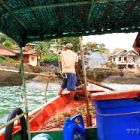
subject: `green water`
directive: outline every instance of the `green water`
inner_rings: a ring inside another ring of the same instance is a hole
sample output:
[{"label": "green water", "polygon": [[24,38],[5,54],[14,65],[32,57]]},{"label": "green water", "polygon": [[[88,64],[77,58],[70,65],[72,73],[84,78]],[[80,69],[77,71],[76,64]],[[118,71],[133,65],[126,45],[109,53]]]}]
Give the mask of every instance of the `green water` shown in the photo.
[{"label": "green water", "polygon": [[[0,124],[6,121],[7,120],[7,116],[10,112],[10,111],[16,107],[21,107],[23,110],[24,108],[22,92],[22,87],[20,86],[10,86],[12,87],[7,86],[5,87],[0,87]],[[42,83],[30,81],[31,82],[28,82],[26,86],[28,96],[29,107],[29,111],[31,111],[39,107],[45,103],[46,103],[45,98],[45,94],[46,84],[44,83]],[[50,83],[48,88],[47,97],[48,101],[57,96],[59,85],[54,83],[55,84]]]},{"label": "green water", "polygon": [[[21,107],[23,110],[24,108],[22,94],[22,90],[21,86],[10,86],[12,87],[7,86],[5,87],[0,87],[0,124],[6,121],[7,120],[7,116],[10,112],[10,111],[16,107]],[[29,105],[28,103],[29,109],[29,111],[31,111],[39,107],[45,103],[46,103],[45,98],[45,93],[46,85],[47,84],[33,81],[31,81],[26,84],[27,88],[28,99]],[[103,84],[108,86],[117,90],[135,89],[140,89],[140,85],[132,85],[109,83],[111,84],[103,83]],[[49,101],[50,100],[57,96],[58,90],[60,86],[58,83],[50,83],[48,89],[47,97]]]}]

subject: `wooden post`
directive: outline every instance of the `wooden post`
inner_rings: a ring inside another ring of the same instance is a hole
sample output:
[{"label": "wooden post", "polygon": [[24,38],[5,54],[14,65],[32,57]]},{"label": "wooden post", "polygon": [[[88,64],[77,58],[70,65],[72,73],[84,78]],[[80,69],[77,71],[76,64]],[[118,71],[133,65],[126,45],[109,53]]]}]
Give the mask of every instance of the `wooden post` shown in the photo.
[{"label": "wooden post", "polygon": [[84,81],[84,90],[86,99],[86,103],[87,117],[87,126],[92,126],[91,115],[90,116],[89,106],[88,95],[87,86],[87,82],[86,71],[84,61],[84,53],[82,41],[82,37],[79,37],[80,43],[81,58],[82,64],[83,75]]},{"label": "wooden post", "polygon": [[24,59],[22,47],[20,47],[20,52],[21,66],[21,73],[22,79],[23,93],[25,107],[26,119],[27,126],[28,140],[31,140],[30,126],[29,122],[28,107],[27,99],[26,88],[25,80],[24,65]]},{"label": "wooden post", "polygon": [[48,78],[46,81],[46,85],[45,94],[45,100],[47,103],[47,94],[49,82]]}]

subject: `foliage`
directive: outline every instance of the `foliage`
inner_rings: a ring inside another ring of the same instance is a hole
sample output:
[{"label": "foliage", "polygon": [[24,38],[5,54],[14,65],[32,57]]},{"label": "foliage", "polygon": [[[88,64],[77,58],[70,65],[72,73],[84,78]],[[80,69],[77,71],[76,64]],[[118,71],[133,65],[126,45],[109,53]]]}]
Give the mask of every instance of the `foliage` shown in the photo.
[{"label": "foliage", "polygon": [[58,58],[56,54],[52,54],[49,49],[50,45],[53,44],[60,44],[61,46],[67,43],[72,43],[74,47],[75,52],[76,51],[79,50],[80,45],[78,44],[80,44],[79,39],[78,37],[66,37],[58,39],[47,40],[40,42],[36,41],[38,42],[32,42],[37,45],[33,48],[40,53],[40,59],[46,62],[52,62],[57,61]]},{"label": "foliage", "polygon": [[3,46],[10,49],[13,48],[16,44],[12,39],[7,36],[3,34],[0,34],[0,44],[3,44]]},{"label": "foliage", "polygon": [[0,62],[3,62],[4,60],[4,58],[0,57]]},{"label": "foliage", "polygon": [[92,50],[93,51],[99,51],[100,53],[104,53],[104,52],[106,49],[104,44],[102,43],[103,44],[98,44],[94,42],[88,42],[87,44],[88,48]]},{"label": "foliage", "polygon": [[44,59],[49,51],[48,45],[49,47],[49,42],[43,41],[41,42],[33,42],[36,44],[35,49],[37,51],[40,53],[40,58],[41,60]]},{"label": "foliage", "polygon": [[89,41],[88,43],[87,41],[87,44],[88,48],[92,49],[96,48],[96,43],[94,42]]},{"label": "foliage", "polygon": [[54,62],[58,61],[58,55],[54,53],[49,53],[51,54],[48,54],[46,58],[44,58],[43,62]]},{"label": "foliage", "polygon": [[6,61],[8,63],[13,63],[17,62],[17,61],[11,58],[7,57],[6,56],[4,61]]},{"label": "foliage", "polygon": [[12,47],[13,49],[13,44],[8,40],[6,42],[5,40],[4,47],[11,49]]}]

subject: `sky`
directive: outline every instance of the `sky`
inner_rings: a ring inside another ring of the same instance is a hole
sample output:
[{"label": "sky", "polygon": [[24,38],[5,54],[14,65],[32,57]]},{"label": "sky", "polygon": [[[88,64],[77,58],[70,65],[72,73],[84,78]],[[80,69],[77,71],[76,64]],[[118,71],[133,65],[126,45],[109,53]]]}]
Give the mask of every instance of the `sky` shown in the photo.
[{"label": "sky", "polygon": [[100,44],[102,43],[106,45],[104,46],[108,49],[112,52],[113,52],[115,48],[121,48],[129,50],[132,50],[133,48],[132,46],[137,35],[137,33],[111,33],[113,34],[97,35],[83,36],[83,42],[84,46],[88,41],[90,41]]}]

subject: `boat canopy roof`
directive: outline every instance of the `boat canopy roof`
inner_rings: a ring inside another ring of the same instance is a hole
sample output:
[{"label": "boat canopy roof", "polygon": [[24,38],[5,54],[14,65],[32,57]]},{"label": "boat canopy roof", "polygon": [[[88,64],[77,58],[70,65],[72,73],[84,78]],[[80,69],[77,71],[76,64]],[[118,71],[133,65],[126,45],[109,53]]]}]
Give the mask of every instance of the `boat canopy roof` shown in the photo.
[{"label": "boat canopy roof", "polygon": [[77,36],[90,35],[110,33],[119,33],[123,32],[125,33],[132,32],[136,32],[140,31],[140,0],[0,0],[0,31],[4,33],[16,41],[20,46],[24,46],[26,43],[34,41],[47,39],[58,38],[68,36]]}]

